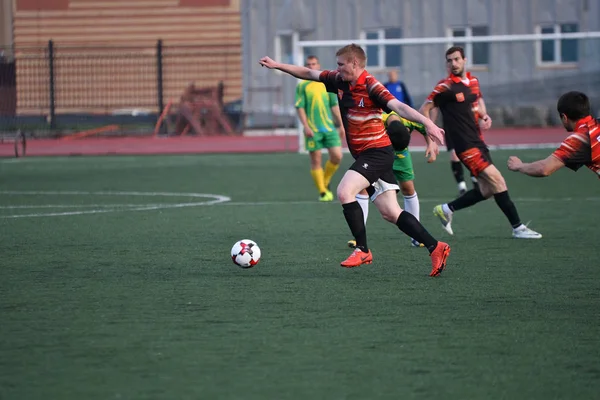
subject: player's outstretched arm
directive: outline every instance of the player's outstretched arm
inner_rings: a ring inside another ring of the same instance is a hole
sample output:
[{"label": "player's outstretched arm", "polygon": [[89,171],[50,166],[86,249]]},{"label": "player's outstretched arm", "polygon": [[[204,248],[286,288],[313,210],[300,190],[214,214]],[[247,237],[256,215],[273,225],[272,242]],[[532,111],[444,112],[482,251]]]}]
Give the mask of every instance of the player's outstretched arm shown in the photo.
[{"label": "player's outstretched arm", "polygon": [[517,156],[510,156],[507,163],[509,170],[522,173],[534,177],[545,177],[549,176],[565,165],[563,161],[553,155],[549,155],[546,159],[540,160],[530,163],[523,163]]},{"label": "player's outstretched arm", "polygon": [[269,57],[265,56],[259,60],[259,64],[264,67],[271,69],[277,69],[289,74],[297,78],[302,79],[308,80],[319,81],[319,76],[322,71],[312,70],[306,67],[283,63],[279,63],[273,60]]},{"label": "player's outstretched arm", "polygon": [[387,103],[387,107],[395,112],[402,117],[415,122],[421,123],[425,128],[432,141],[439,145],[444,145],[444,131],[428,118],[414,109],[396,99],[392,99]]}]

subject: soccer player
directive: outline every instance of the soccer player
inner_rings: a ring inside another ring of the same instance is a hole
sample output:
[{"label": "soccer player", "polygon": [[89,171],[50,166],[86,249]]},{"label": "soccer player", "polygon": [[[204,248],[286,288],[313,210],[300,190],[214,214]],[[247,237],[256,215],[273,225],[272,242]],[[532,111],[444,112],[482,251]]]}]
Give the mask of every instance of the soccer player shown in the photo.
[{"label": "soccer player", "polygon": [[[465,181],[463,166],[455,151],[453,142],[446,132],[445,137],[446,146],[447,150],[450,154],[450,162],[452,173],[457,184],[459,196],[463,195],[467,190],[467,185]],[[479,123],[480,128],[488,130],[491,126],[492,120],[487,113],[482,93],[473,105],[473,110]],[[438,108],[433,108],[430,112],[430,116],[433,121],[436,121],[438,114]],[[477,180],[471,172],[471,180],[474,188],[477,188]],[[449,76],[451,73],[451,69],[449,65],[447,65],[447,72]],[[438,84],[442,83],[445,80],[440,80]]]},{"label": "soccer player", "polygon": [[[339,167],[342,157],[341,138],[345,135],[338,104],[337,95],[327,92],[323,83],[309,80],[303,80],[296,87],[295,107],[304,131],[306,148],[309,152],[310,156],[311,174],[320,195],[319,200],[325,202],[333,201],[334,195],[329,189],[331,179]],[[317,57],[311,55],[306,58],[306,67],[313,70],[320,70],[320,65]],[[321,149],[328,149],[329,157],[323,170],[322,166]],[[339,133],[336,129],[337,125]]]},{"label": "soccer player", "polygon": [[[395,112],[383,114],[383,121],[393,146],[395,154],[393,166],[393,171],[400,188],[404,201],[404,210],[412,214],[417,220],[420,220],[420,205],[417,193],[414,184],[414,172],[412,160],[408,147],[410,140],[410,136],[413,130],[420,132],[425,138],[426,142],[430,141],[423,125],[398,116]],[[363,211],[365,226],[368,217],[369,197],[367,191],[363,190],[355,197]],[[411,244],[415,247],[422,247],[423,245],[411,237]],[[436,154],[427,154],[430,163],[436,160]],[[356,248],[356,240],[350,240],[347,245],[352,248]]]},{"label": "soccer player", "polygon": [[473,105],[480,97],[479,84],[477,78],[466,72],[465,67],[466,61],[463,48],[457,46],[449,48],[446,52],[446,61],[451,73],[447,78],[437,84],[422,108],[423,115],[429,117],[430,110],[434,107],[438,107],[442,115],[445,131],[448,137],[452,141],[458,157],[461,161],[477,179],[479,188],[475,188],[468,191],[454,201],[436,206],[433,211],[449,234],[454,234],[451,225],[453,213],[474,205],[493,196],[497,204],[507,218],[512,227],[512,237],[523,239],[540,239],[542,235],[530,229],[522,223],[515,205],[510,198],[504,178],[492,161],[489,150],[481,136],[477,119],[481,118],[485,121],[487,115],[479,116],[479,112],[474,112]]},{"label": "soccer player", "polygon": [[551,155],[544,159],[529,163],[523,163],[517,156],[511,156],[508,160],[508,168],[512,171],[516,171],[534,177],[547,177],[564,166],[575,171],[585,165],[600,177],[600,123],[592,117],[590,103],[587,94],[575,91],[564,93],[558,100],[557,109],[564,127],[568,132],[572,132]]},{"label": "soccer player", "polygon": [[450,246],[433,238],[414,216],[402,210],[397,201],[396,193],[398,189],[392,169],[394,154],[390,139],[385,130],[381,117],[383,109],[391,110],[406,118],[423,124],[432,142],[430,149],[437,154],[438,150],[436,142],[443,145],[443,131],[430,120],[415,110],[399,101],[378,81],[365,70],[366,56],[364,50],[356,44],[350,44],[339,49],[336,54],[337,70],[316,71],[305,67],[279,63],[266,56],[259,61],[261,65],[271,69],[278,69],[298,78],[323,82],[329,92],[337,93],[349,149],[355,161],[343,177],[337,189],[337,197],[342,205],[344,217],[357,244],[353,252],[341,265],[349,268],[372,263],[373,257],[367,243],[367,236],[361,207],[356,200],[356,195],[365,188],[384,219],[396,225],[402,232],[424,244],[430,253],[432,265],[430,276],[438,276],[444,268],[450,252]]}]

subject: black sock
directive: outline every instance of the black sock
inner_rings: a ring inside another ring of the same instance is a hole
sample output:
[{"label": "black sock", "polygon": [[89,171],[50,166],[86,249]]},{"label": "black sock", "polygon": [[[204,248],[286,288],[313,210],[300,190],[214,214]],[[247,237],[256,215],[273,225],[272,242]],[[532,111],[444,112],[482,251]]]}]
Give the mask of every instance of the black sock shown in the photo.
[{"label": "black sock", "polygon": [[448,202],[448,206],[452,212],[469,207],[475,204],[484,200],[486,200],[478,189],[473,189],[468,191],[458,198],[449,203]]},{"label": "black sock", "polygon": [[418,220],[414,216],[408,212],[402,211],[396,223],[399,229],[405,234],[421,243],[423,243],[431,254],[437,245],[438,241],[434,239]]},{"label": "black sock", "polygon": [[457,183],[463,182],[464,180],[464,172],[462,164],[460,161],[451,161],[451,169]]},{"label": "black sock", "polygon": [[357,201],[354,202],[343,204],[343,213],[345,217],[352,234],[356,241],[356,247],[365,252],[368,252],[366,229],[364,222],[364,217],[362,209]]},{"label": "black sock", "polygon": [[515,228],[521,225],[521,221],[517,211],[516,207],[510,198],[507,190],[503,192],[494,194],[495,201],[499,207],[506,216],[513,228]]}]

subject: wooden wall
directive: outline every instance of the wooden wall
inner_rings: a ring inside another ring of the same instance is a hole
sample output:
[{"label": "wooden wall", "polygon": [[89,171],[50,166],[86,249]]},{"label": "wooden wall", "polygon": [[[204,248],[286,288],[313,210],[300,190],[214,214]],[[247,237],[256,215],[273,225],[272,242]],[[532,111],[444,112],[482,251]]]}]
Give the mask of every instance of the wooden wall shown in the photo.
[{"label": "wooden wall", "polygon": [[171,98],[177,98],[188,82],[195,81],[197,86],[215,86],[221,79],[225,84],[225,102],[239,98],[242,92],[242,55],[240,0],[14,0],[14,43],[17,50],[17,69],[18,111],[22,113],[38,113],[48,106],[48,63],[44,61],[49,40],[53,41],[55,48],[55,74],[56,104],[58,112],[86,110],[91,107],[100,112],[109,112],[117,108],[156,108],[156,45],[158,38],[163,41],[165,59],[163,65],[165,103]]}]

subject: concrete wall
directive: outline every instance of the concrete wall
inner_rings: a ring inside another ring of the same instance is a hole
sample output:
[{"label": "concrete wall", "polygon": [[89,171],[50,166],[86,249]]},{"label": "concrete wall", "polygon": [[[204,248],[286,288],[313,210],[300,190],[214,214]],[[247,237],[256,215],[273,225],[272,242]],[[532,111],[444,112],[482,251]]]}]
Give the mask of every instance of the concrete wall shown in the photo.
[{"label": "concrete wall", "polygon": [[[327,1],[307,0],[245,0],[242,4],[242,14],[244,49],[244,107],[248,112],[273,110],[283,114],[293,112],[294,78],[260,68],[257,60],[264,55],[274,56],[276,52],[275,39],[278,34],[295,32],[299,40],[358,40],[362,30],[400,27],[404,38],[446,36],[450,27],[487,26],[491,35],[514,34],[533,34],[538,24],[578,23],[579,31],[600,31],[600,1],[596,0],[331,0]],[[530,107],[522,114],[527,117],[532,109],[543,108],[533,121],[523,121],[528,125],[540,125],[553,122],[553,108],[558,95],[566,90],[583,90],[593,96],[600,84],[600,39],[578,41],[578,62],[574,65],[539,66],[536,60],[536,46],[535,42],[490,43],[489,48],[489,64],[485,67],[475,67],[470,70],[479,77],[486,100],[498,119],[504,115],[520,118],[515,106]],[[403,46],[402,53],[401,77],[407,84],[417,104],[421,103],[439,79],[445,75],[444,54],[447,44]],[[335,48],[309,49],[319,57],[323,68],[335,68]],[[385,80],[387,69],[367,68],[378,78]]]}]

